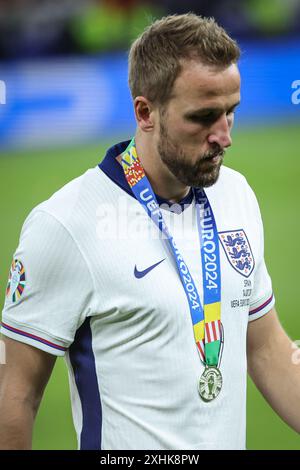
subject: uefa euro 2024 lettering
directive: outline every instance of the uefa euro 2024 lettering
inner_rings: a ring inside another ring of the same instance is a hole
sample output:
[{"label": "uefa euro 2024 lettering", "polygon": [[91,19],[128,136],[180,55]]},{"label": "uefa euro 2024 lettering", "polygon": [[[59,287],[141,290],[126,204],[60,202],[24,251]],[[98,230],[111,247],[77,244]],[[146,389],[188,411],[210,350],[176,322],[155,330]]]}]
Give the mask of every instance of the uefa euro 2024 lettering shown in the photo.
[{"label": "uefa euro 2024 lettering", "polygon": [[292,84],[292,88],[296,90],[292,93],[292,95],[291,100],[294,105],[299,105],[300,103],[300,80],[295,80]]}]

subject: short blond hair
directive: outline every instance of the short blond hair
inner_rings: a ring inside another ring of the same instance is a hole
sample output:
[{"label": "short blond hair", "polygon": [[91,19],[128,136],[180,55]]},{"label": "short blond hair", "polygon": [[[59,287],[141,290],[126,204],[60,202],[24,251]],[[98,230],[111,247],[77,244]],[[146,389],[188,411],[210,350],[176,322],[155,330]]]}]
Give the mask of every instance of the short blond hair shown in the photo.
[{"label": "short blond hair", "polygon": [[240,54],[240,50],[236,42],[228,35],[224,29],[217,24],[213,18],[205,18],[192,13],[180,15],[169,15],[153,22],[133,43],[129,52],[129,85],[133,99],[137,96],[145,96],[152,102],[162,105],[166,103],[170,97],[174,82],[181,70],[183,59],[198,59],[205,65],[212,65],[225,68],[238,61]]}]

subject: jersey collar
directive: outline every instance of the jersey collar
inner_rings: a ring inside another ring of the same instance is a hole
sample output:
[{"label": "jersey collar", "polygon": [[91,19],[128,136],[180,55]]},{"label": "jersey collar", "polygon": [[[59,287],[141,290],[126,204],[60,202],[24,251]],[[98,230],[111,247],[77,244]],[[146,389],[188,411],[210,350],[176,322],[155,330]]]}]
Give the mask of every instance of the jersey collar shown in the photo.
[{"label": "jersey collar", "polygon": [[[123,171],[122,167],[118,161],[117,162],[117,157],[126,150],[130,142],[131,141],[125,141],[117,144],[109,148],[102,162],[98,165],[101,170],[116,184],[128,194],[133,197],[135,197],[128,184]],[[175,204],[171,203],[157,195],[156,194],[157,201],[159,205],[164,205],[164,208],[168,209],[173,212],[178,213],[182,212],[185,209],[192,203],[193,199],[193,192],[192,187],[189,192],[179,203]]]}]

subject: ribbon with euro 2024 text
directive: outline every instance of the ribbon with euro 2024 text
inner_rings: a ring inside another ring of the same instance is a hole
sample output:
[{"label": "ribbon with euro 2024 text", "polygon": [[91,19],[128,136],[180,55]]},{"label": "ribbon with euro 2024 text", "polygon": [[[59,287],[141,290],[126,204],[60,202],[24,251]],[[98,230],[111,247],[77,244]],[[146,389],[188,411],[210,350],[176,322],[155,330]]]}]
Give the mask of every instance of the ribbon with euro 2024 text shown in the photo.
[{"label": "ribbon with euro 2024 text", "polygon": [[122,154],[121,163],[128,183],[136,198],[159,229],[166,237],[176,261],[181,280],[188,300],[196,344],[202,361],[208,366],[218,367],[221,345],[221,290],[220,259],[218,234],[213,212],[207,197],[203,189],[194,188],[197,211],[197,219],[200,242],[203,278],[204,308],[202,307],[198,291],[189,270],[180,253],[172,236],[167,227],[153,191],[139,159],[137,153],[134,138]]}]

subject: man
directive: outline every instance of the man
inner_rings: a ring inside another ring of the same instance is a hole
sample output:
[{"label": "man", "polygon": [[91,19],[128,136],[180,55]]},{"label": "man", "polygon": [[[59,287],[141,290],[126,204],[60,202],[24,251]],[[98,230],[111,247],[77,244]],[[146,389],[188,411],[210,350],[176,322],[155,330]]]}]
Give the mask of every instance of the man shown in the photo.
[{"label": "man", "polygon": [[291,341],[281,327],[275,311],[271,283],[264,261],[262,223],[256,198],[242,175],[222,165],[225,151],[230,145],[235,108],[240,102],[240,79],[237,63],[240,52],[238,46],[213,20],[188,14],[167,17],[153,23],[133,44],[129,58],[129,80],[137,123],[135,139],[117,145],[110,149],[100,166],[90,170],[67,185],[33,210],[25,222],[11,269],[2,321],[2,332],[6,337],[7,365],[1,368],[0,447],[7,449],[30,448],[34,418],[57,356],[65,355],[68,364],[74,420],[80,449],[245,449],[246,382],[247,368],[254,382],[277,413],[295,430],[300,431],[300,372],[291,360]]}]

